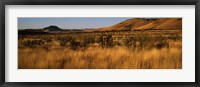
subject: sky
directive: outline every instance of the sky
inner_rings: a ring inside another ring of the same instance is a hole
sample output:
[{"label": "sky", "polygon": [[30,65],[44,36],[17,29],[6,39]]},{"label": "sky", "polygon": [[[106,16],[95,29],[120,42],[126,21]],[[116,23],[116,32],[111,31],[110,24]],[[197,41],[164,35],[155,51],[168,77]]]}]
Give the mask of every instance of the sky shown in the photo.
[{"label": "sky", "polygon": [[130,17],[73,17],[57,18],[29,18],[19,17],[18,20],[18,29],[41,29],[45,27],[47,27],[51,25],[54,25],[60,27],[62,29],[77,29],[94,28],[99,28],[111,26],[115,24],[119,23],[125,20],[130,19]]}]

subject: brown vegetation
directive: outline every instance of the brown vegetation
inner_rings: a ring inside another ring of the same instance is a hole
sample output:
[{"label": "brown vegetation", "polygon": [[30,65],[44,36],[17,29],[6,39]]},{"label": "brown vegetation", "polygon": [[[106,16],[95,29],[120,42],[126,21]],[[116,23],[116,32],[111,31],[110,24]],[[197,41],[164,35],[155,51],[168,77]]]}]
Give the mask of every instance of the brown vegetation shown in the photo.
[{"label": "brown vegetation", "polygon": [[141,31],[127,31],[93,32],[88,33],[80,32],[76,32],[61,34],[56,33],[54,34],[24,35],[19,35],[18,42],[18,68],[21,69],[182,69],[182,30],[143,30]]},{"label": "brown vegetation", "polygon": [[136,51],[138,50],[132,51],[125,47],[120,47],[108,48],[104,49],[97,47],[94,48],[85,50],[86,51],[79,51],[81,50],[75,51],[68,48],[60,49],[56,49],[48,51],[40,48],[34,49],[27,48],[19,50],[19,69],[181,69],[182,67],[182,53],[180,48],[166,48],[158,49],[144,50]]}]

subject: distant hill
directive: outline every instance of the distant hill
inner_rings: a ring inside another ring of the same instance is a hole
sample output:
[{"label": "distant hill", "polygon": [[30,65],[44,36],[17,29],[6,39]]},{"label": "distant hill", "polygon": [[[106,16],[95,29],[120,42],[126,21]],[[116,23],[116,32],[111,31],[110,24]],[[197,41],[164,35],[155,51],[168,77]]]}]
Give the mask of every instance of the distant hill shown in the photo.
[{"label": "distant hill", "polygon": [[108,27],[104,28],[100,28],[96,30],[103,31],[119,30],[142,30],[157,29],[182,29],[182,18],[132,18],[134,19],[129,19],[115,25]]},{"label": "distant hill", "polygon": [[49,26],[41,29],[20,29],[18,30],[18,34],[22,35],[33,34],[44,34],[57,33],[61,33],[76,32],[81,32],[84,30],[80,29],[62,29],[56,26],[52,25]]},{"label": "distant hill", "polygon": [[56,26],[51,25],[51,26],[46,27],[41,30],[46,32],[50,31],[62,31],[62,29]]},{"label": "distant hill", "polygon": [[54,33],[58,33],[63,30],[56,26],[49,26],[47,27],[46,27],[42,29],[30,29],[18,30],[18,34],[22,35],[31,34],[43,34]]}]

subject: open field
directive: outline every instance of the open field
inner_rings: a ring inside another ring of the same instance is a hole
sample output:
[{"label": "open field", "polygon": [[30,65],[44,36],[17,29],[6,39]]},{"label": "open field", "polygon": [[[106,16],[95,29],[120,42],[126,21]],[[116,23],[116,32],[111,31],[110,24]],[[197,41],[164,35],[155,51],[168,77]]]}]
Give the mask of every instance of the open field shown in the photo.
[{"label": "open field", "polygon": [[18,68],[21,69],[182,69],[182,30],[136,30],[134,31],[110,31],[82,32],[74,32],[39,34],[18,34]]}]

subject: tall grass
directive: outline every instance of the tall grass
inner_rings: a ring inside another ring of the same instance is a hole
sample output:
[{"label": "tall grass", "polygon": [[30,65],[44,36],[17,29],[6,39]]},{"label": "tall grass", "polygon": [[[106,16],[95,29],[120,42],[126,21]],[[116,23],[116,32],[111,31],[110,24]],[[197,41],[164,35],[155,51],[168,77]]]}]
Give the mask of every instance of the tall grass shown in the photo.
[{"label": "tall grass", "polygon": [[156,48],[148,50],[145,49],[141,50],[131,50],[126,47],[124,47],[120,46],[120,47],[107,48],[93,47],[91,49],[87,49],[84,51],[79,50],[77,51],[72,50],[68,48],[53,49],[48,51],[44,49],[40,48],[34,48],[36,49],[28,48],[19,49],[18,66],[19,69],[71,69],[181,69],[182,67],[182,49],[178,47],[163,48],[159,49]]},{"label": "tall grass", "polygon": [[124,31],[102,32],[94,32],[86,33],[82,32],[76,33],[51,34],[27,35],[19,35],[18,42],[18,68],[21,69],[182,69],[182,30],[146,30],[144,31]]}]

